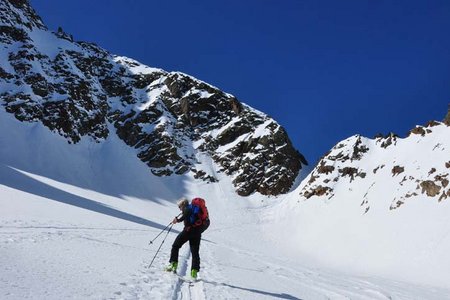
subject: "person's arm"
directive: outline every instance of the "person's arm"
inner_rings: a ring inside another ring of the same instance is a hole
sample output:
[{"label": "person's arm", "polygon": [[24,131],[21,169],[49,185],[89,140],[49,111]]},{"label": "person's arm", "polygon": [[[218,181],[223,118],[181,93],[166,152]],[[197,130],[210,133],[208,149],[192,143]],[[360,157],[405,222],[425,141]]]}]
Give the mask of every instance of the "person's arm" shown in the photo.
[{"label": "person's arm", "polygon": [[185,219],[189,214],[189,209],[187,206],[183,211],[181,217],[176,216],[172,222],[172,224],[177,224],[175,223],[183,222]]}]

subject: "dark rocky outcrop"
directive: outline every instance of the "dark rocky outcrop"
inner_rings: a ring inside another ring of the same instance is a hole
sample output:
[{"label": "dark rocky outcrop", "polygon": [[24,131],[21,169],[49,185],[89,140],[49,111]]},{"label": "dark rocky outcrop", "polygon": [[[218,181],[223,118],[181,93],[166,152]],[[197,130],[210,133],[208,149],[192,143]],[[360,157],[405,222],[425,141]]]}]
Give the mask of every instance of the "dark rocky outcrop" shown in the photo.
[{"label": "dark rocky outcrop", "polygon": [[428,180],[420,183],[420,185],[422,189],[422,193],[426,193],[428,197],[433,197],[439,194],[441,187],[434,183],[433,181]]},{"label": "dark rocky outcrop", "polygon": [[399,174],[404,172],[404,167],[396,165],[396,166],[393,167],[391,173],[392,171],[392,176],[395,176]]},{"label": "dark rocky outcrop", "polygon": [[448,126],[450,126],[450,103],[448,109],[448,110],[446,115],[443,121],[443,123],[447,125]]}]

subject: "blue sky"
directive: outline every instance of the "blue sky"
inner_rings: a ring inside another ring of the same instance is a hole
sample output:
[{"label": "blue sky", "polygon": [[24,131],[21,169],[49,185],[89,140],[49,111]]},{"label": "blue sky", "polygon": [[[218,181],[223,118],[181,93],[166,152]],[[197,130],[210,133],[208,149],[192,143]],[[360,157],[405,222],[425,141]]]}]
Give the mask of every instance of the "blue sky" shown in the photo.
[{"label": "blue sky", "polygon": [[288,0],[229,0],[225,1],[179,0],[166,1],[140,0],[67,0],[61,1],[31,0],[32,5],[50,29],[55,31],[59,25],[77,40],[94,42],[112,53],[130,57],[150,66],[172,71],[182,71],[214,85],[235,96],[241,101],[271,116],[285,127],[296,148],[313,164],[336,143],[354,134],[372,137],[376,134],[392,132],[405,136],[409,129],[433,119],[442,120],[446,114],[450,98],[450,1],[416,0],[403,1],[321,0],[312,1]]}]

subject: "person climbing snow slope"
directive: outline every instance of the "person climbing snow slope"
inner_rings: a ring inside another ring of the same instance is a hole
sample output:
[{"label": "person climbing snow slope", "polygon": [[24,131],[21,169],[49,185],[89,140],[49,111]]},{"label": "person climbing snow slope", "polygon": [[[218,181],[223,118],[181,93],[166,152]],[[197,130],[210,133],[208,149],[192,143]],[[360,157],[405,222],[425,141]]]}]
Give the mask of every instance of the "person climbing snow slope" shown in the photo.
[{"label": "person climbing snow slope", "polygon": [[184,222],[184,226],[183,231],[178,234],[172,246],[170,259],[169,261],[169,265],[165,270],[176,273],[178,264],[179,249],[189,240],[190,250],[192,255],[191,272],[191,277],[196,279],[200,268],[200,257],[199,252],[202,233],[208,228],[210,223],[208,211],[206,207],[205,202],[202,198],[194,198],[190,203],[186,198],[182,198],[176,203],[182,212],[182,216],[180,218],[176,217],[172,220],[172,225],[180,222]]}]

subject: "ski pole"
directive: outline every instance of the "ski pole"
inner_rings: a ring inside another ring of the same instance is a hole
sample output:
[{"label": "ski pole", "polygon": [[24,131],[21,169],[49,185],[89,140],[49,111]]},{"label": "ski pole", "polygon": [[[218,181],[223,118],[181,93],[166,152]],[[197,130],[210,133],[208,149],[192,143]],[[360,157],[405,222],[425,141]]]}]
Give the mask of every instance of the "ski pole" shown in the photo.
[{"label": "ski pole", "polygon": [[155,238],[149,242],[149,246],[151,243],[152,245],[154,241],[168,228],[172,223],[169,223]]},{"label": "ski pole", "polygon": [[171,230],[173,226],[173,223],[172,226],[170,226],[168,231],[167,231],[166,235],[163,240],[161,244],[155,254],[151,262],[148,267],[149,268],[150,268],[154,261],[162,246]]},{"label": "ski pole", "polygon": [[[155,238],[149,242],[149,246],[151,243],[152,245],[154,241],[172,224],[172,222],[168,224]],[[176,217],[178,218],[182,213],[181,213]]]}]

